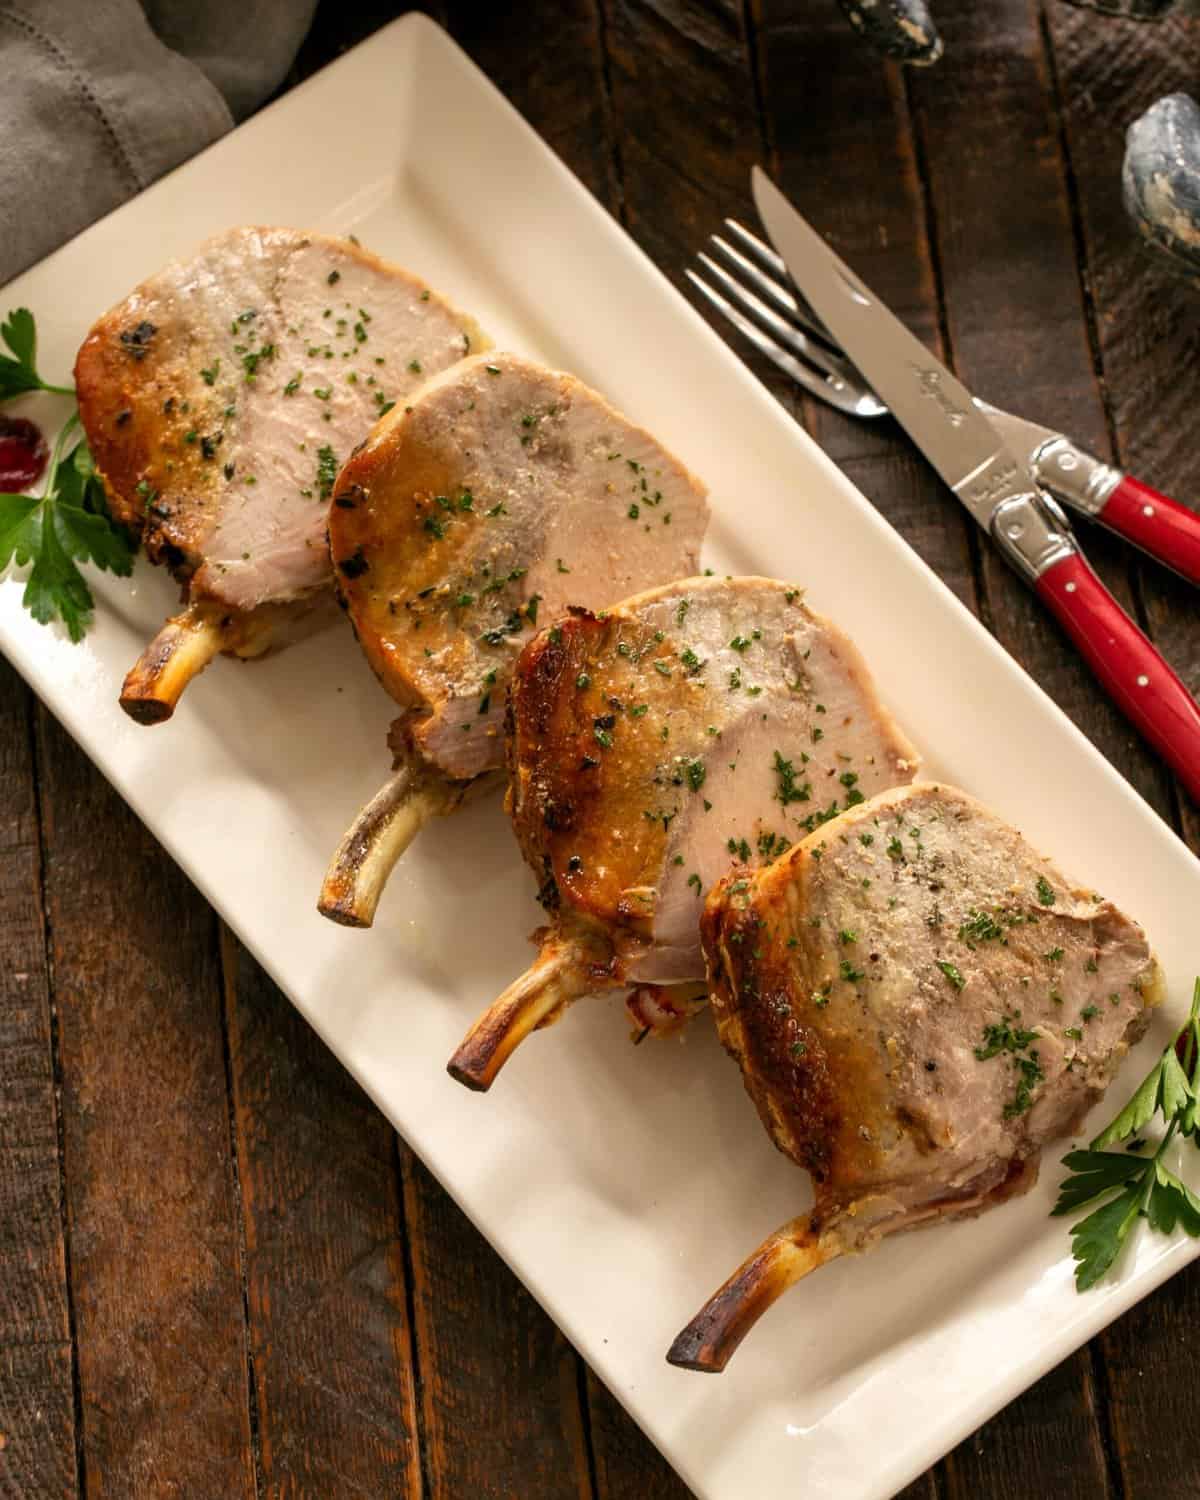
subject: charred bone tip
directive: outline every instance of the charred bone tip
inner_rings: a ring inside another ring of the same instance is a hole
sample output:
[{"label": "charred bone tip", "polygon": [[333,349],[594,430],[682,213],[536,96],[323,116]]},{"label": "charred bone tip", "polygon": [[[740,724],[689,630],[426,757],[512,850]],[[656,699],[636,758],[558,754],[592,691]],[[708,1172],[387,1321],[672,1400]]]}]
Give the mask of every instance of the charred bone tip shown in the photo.
[{"label": "charred bone tip", "polygon": [[455,810],[475,785],[490,784],[493,778],[484,775],[471,782],[455,782],[404,761],[361,811],[343,838],[326,873],[318,902],[318,911],[334,923],[361,930],[372,926],[382,892],[394,867],[423,826],[435,817]]},{"label": "charred bone tip", "polygon": [[229,629],[220,615],[195,604],[179,615],[168,619],[156,637],[150,642],[125,678],[119,700],[121,708],[138,723],[148,725],[162,723],[171,717],[185,688],[225,646]]},{"label": "charred bone tip", "polygon": [[486,1092],[512,1053],[533,1030],[556,1021],[571,1002],[597,987],[588,954],[576,943],[552,941],[545,946],[535,963],[512,983],[475,1023],[446,1066],[451,1077],[473,1091]]},{"label": "charred bone tip", "polygon": [[743,1340],[764,1313],[793,1284],[841,1252],[838,1243],[814,1237],[808,1217],[791,1221],[766,1239],[710,1299],[675,1339],[666,1357],[669,1364],[703,1373],[721,1373]]}]

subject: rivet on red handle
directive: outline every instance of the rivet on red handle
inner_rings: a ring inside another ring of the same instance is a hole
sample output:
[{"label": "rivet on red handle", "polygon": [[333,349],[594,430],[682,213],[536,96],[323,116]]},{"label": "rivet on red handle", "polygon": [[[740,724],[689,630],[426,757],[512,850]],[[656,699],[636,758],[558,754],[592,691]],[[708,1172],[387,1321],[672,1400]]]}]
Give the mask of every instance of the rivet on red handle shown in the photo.
[{"label": "rivet on red handle", "polygon": [[1195,801],[1200,805],[1200,707],[1160,653],[1129,618],[1082,557],[1076,552],[1050,567],[1035,583],[1036,591],[1064,627],[1112,699],[1173,770]]},{"label": "rivet on red handle", "polygon": [[1137,480],[1127,476],[1123,476],[1097,517],[1102,523],[1160,560],[1193,583],[1200,584],[1200,516]]}]

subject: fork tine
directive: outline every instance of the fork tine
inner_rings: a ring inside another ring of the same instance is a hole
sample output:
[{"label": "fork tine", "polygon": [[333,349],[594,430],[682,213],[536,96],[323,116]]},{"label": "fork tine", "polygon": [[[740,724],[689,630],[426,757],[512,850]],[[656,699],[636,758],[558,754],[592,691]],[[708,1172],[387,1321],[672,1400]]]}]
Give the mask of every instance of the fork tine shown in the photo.
[{"label": "fork tine", "polygon": [[708,242],[717,253],[738,275],[738,279],[753,290],[765,302],[771,303],[778,312],[814,335],[818,332],[816,324],[810,322],[801,306],[788,290],[760,269],[745,255],[738,251],[718,234],[709,234]]},{"label": "fork tine", "polygon": [[795,357],[738,310],[694,271],[687,269],[685,274],[702,295],[758,349],[794,380],[820,399],[851,415],[862,417],[884,416],[887,409],[874,395],[851,387],[835,374],[821,374]]},{"label": "fork tine", "polygon": [[[720,236],[710,235],[710,244],[737,274],[740,281],[747,285],[766,301],[772,304],[788,319],[797,323],[809,333],[825,342],[830,342],[821,325],[812,317],[806,304],[802,304],[791,292]],[[841,354],[840,350],[831,343],[831,352]]]},{"label": "fork tine", "polygon": [[814,343],[798,328],[775,312],[753,293],[744,287],[706,254],[700,253],[697,258],[726,294],[780,343],[789,347],[817,369],[822,375],[839,377],[847,386],[854,387],[861,396],[868,388],[855,368],[840,354],[827,349],[823,343]]},{"label": "fork tine", "polygon": [[731,235],[739,241],[787,290],[788,295],[794,297],[801,320],[828,343],[836,351],[841,353],[840,347],[818,316],[792,282],[785,263],[772,248],[737,220],[726,218],[725,224]]},{"label": "fork tine", "polygon": [[741,242],[742,246],[774,272],[777,277],[786,281],[788,274],[784,261],[761,239],[737,220],[726,217],[725,224],[732,235]]}]

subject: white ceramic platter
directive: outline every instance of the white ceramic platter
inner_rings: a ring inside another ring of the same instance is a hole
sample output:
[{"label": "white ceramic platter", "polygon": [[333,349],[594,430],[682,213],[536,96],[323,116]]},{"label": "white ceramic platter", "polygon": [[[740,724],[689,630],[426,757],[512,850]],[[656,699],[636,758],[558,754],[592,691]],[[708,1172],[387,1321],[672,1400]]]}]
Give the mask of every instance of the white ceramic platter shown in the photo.
[{"label": "white ceramic platter", "polygon": [[[770,1147],[733,1067],[702,1020],[684,1043],[631,1048],[619,999],[587,1001],[523,1048],[486,1098],[451,1083],[443,1066],[473,1016],[527,961],[538,908],[497,801],[427,830],[391,880],[375,931],[352,934],[320,919],[313,908],[325,862],[346,822],[386,772],[389,707],[346,630],[332,630],[258,666],[216,662],[165,727],[139,729],[117,709],[119,681],[176,597],[167,577],[140,563],[132,583],[99,578],[97,626],[79,647],[25,615],[16,578],[0,584],[0,647],[239,934],[701,1497],[869,1500],[890,1495],[1009,1399],[1196,1254],[1197,1244],[1144,1237],[1114,1280],[1083,1298],[1074,1293],[1065,1226],[1047,1218],[1060,1168],[1052,1162],[1035,1192],[974,1222],[922,1232],[821,1271],[781,1301],[719,1379],[671,1369],[662,1357],[674,1334],[761,1236],[805,1206],[806,1178]],[[1200,865],[807,438],[441,31],[415,14],[399,21],[49,258],[0,293],[0,309],[26,303],[40,319],[42,369],[62,379],[90,322],[142,277],[222,227],[251,221],[356,232],[367,245],[419,272],[476,315],[497,341],[579,374],[672,447],[711,486],[715,513],[707,561],[719,569],[791,577],[854,635],[932,772],[971,790],[1146,924],[1169,974],[1172,1014],[1184,1008],[1194,966]],[[1164,1016],[1116,1086],[1125,1092],[1168,1031]]]}]

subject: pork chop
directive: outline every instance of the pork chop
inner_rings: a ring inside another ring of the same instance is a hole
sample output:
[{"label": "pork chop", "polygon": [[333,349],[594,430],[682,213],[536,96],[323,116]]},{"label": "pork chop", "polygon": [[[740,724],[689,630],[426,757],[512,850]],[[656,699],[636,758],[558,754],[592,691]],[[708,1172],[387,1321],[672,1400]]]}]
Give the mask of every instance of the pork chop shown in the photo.
[{"label": "pork chop", "polygon": [[[329,518],[329,541],[342,597],[369,662],[404,711],[393,727],[394,779],[360,817],[335,857],[319,906],[323,913],[351,925],[369,925],[385,875],[424,816],[456,806],[467,782],[504,766],[504,697],[518,652],[540,625],[573,604],[594,609],[661,580],[695,571],[708,514],[704,488],[677,459],[580,381],[515,355],[496,353],[467,360],[429,382],[381,423],[340,473]],[[421,811],[413,818],[413,783],[420,783]]]},{"label": "pork chop", "polygon": [[[733,865],[770,860],[844,809],[914,777],[920,758],[882,705],[858,650],[836,626],[807,609],[796,586],[766,578],[690,578],[635,597],[599,614],[578,610],[536,638],[521,657],[511,693],[510,811],[526,860],[536,873],[552,923],[538,935],[544,954],[536,967],[548,984],[532,1011],[525,991],[517,1013],[507,993],[475,1028],[451,1064],[452,1074],[470,1086],[485,1088],[517,1041],[578,994],[609,987],[691,985],[705,978],[699,928],[704,893]],[[638,1006],[644,1024],[653,1024],[649,1007]]]},{"label": "pork chop", "polygon": [[249,657],[285,641],[296,622],[329,597],[332,576],[325,539],[327,505],[339,466],[376,420],[430,376],[488,343],[477,327],[416,277],[343,239],[281,228],[236,228],[207,241],[194,256],[169,265],[98,320],[79,351],[75,374],[81,419],[116,517],[141,535],[150,560],[166,564],[183,585],[189,611],[184,622],[173,621],[131,675],[121,702],[136,719],[155,723],[170,715],[186,677],[218,649]]},{"label": "pork chop", "polygon": [[733,872],[708,896],[702,928],[713,1006],[723,1043],[740,1065],[745,1084],[775,1145],[813,1175],[814,1210],[772,1236],[677,1339],[668,1359],[691,1368],[719,1371],[758,1316],[792,1282],[835,1256],[868,1248],[888,1233],[985,1209],[1031,1187],[1045,1143],[1073,1132],[1146,1027],[1161,984],[1143,929],[1091,889],[1078,886],[1012,828],[964,793],[940,784],[888,790],[841,815],[765,869]]}]

